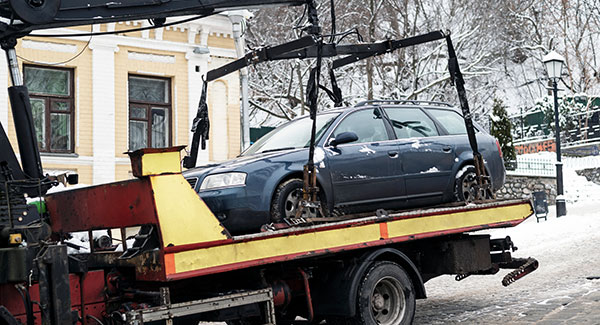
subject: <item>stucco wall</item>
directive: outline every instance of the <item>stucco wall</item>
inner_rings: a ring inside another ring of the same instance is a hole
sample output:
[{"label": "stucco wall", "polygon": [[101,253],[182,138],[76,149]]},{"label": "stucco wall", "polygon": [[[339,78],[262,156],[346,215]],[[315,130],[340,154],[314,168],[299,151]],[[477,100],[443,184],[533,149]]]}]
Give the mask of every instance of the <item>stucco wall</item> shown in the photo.
[{"label": "stucco wall", "polygon": [[[42,154],[42,164],[47,171],[70,171],[79,173],[81,184],[96,184],[131,178],[129,158],[122,153],[128,150],[128,75],[132,74],[167,78],[171,80],[172,112],[170,120],[172,145],[186,145],[190,143],[190,132],[191,122],[196,113],[202,85],[201,77],[209,69],[231,62],[236,56],[229,18],[221,14],[179,25],[145,32],[125,33],[99,37],[55,37],[49,38],[27,37],[20,41],[16,49],[20,56],[43,65],[75,59],[57,66],[72,68],[74,72],[74,152],[67,154]],[[229,159],[238,155],[240,151],[240,126],[239,77],[236,72],[210,84],[208,100],[211,115],[219,118],[211,121],[211,137],[208,143],[209,152],[199,152],[198,164]],[[18,151],[16,135],[8,105],[0,105],[0,119],[16,151]],[[145,26],[147,21],[130,22],[95,25],[93,31],[116,31]],[[0,86],[4,88],[10,84],[5,59],[0,57]],[[59,33],[90,32],[90,25],[81,27],[60,29]],[[8,101],[6,91],[0,93],[0,101]],[[194,51],[199,48],[207,48],[209,53]]]}]

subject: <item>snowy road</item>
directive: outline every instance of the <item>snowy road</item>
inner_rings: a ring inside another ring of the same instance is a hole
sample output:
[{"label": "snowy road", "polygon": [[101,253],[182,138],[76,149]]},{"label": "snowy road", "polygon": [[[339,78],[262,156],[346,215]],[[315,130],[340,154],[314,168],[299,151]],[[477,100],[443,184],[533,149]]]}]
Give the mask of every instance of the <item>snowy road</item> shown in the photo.
[{"label": "snowy road", "polygon": [[[574,193],[586,188],[585,198],[576,203],[568,204],[568,216],[556,219],[552,205],[548,221],[536,222],[534,216],[515,228],[493,230],[488,232],[496,239],[509,235],[520,249],[512,255],[518,257],[535,257],[540,263],[539,269],[505,288],[501,284],[502,277],[511,270],[501,270],[498,274],[490,276],[472,276],[460,282],[456,282],[452,276],[444,276],[436,278],[426,283],[427,293],[429,298],[418,302],[415,324],[450,324],[457,323],[474,324],[529,324],[533,323],[546,324],[600,324],[600,187],[576,182],[566,183],[566,187],[572,186],[569,192]],[[595,277],[599,279],[587,279]]]}]

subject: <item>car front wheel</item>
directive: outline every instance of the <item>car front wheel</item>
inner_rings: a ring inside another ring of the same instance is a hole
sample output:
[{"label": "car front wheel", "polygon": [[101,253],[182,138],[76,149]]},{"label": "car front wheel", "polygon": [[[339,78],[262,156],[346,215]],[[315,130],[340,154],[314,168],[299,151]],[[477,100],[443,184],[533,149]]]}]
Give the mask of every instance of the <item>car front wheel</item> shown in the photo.
[{"label": "car front wheel", "polygon": [[[302,196],[303,180],[294,178],[281,183],[276,190],[271,205],[271,218],[272,222],[280,222],[285,218],[295,218],[299,204],[302,200]],[[309,208],[303,210],[301,217],[308,218],[313,218],[321,216],[321,213],[316,208]],[[324,204],[323,196],[320,194],[320,202]],[[325,208],[323,205],[322,207],[323,211]]]}]

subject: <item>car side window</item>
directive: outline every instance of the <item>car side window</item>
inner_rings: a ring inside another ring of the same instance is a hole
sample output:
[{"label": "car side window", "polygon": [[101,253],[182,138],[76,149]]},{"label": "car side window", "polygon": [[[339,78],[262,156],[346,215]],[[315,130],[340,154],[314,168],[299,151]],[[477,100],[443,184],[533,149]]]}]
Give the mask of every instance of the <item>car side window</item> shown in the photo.
[{"label": "car side window", "polygon": [[439,134],[433,121],[422,111],[418,108],[386,108],[385,110],[389,118],[398,139],[418,137],[425,137],[438,136]]},{"label": "car side window", "polygon": [[427,109],[435,118],[447,131],[449,135],[457,135],[466,134],[467,132],[464,120],[462,116],[456,112],[451,110],[439,109]]},{"label": "car side window", "polygon": [[365,109],[350,114],[342,120],[333,133],[333,137],[344,132],[354,132],[358,136],[358,140],[352,143],[360,143],[382,141],[389,140],[389,138],[380,111],[377,109]]}]

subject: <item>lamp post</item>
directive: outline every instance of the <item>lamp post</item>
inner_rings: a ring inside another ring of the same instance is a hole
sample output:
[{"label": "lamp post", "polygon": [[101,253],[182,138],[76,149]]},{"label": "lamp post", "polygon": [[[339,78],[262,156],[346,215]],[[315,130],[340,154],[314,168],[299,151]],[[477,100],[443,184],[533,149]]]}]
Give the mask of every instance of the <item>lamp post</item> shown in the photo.
[{"label": "lamp post", "polygon": [[560,126],[558,104],[558,81],[561,77],[562,70],[564,63],[564,58],[554,51],[549,52],[543,59],[549,77],[552,81],[554,100],[555,130],[556,153],[557,159],[556,165],[557,189],[556,209],[557,217],[566,216],[566,208],[563,189],[563,179],[561,155]]},{"label": "lamp post", "polygon": [[[239,71],[240,77],[241,119],[241,151],[243,151],[250,146],[250,132],[249,109],[248,73],[247,68],[244,68]],[[245,55],[246,47],[245,39],[243,35],[243,24],[253,15],[247,10],[228,11],[227,14],[232,24],[233,37],[236,49],[237,56],[240,58]]]}]

